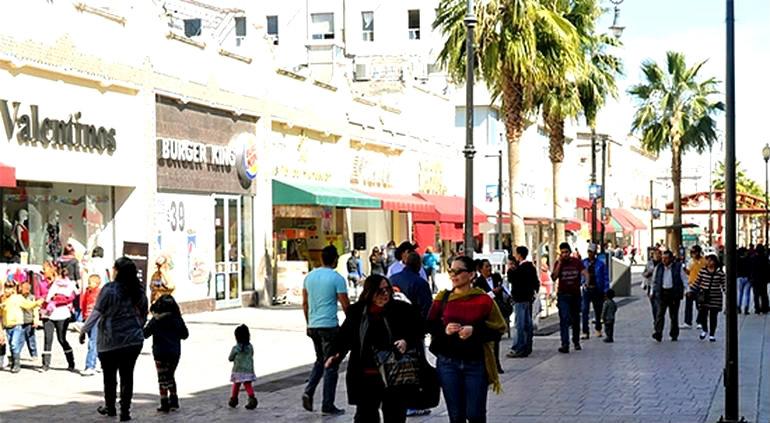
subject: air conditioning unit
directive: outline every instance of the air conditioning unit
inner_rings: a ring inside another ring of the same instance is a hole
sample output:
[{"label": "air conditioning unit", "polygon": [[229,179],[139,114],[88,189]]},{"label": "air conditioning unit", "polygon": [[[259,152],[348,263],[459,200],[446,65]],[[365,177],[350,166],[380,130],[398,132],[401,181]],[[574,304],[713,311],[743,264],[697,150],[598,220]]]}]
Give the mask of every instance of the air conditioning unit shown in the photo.
[{"label": "air conditioning unit", "polygon": [[354,81],[369,81],[371,78],[367,64],[355,64]]}]

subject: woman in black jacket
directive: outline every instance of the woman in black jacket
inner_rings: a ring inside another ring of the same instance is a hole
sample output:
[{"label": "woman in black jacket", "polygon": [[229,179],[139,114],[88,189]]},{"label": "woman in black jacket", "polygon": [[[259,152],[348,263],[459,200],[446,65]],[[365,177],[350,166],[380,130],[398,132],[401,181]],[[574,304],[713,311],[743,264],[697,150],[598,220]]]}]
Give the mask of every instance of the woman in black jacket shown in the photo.
[{"label": "woman in black jacket", "polygon": [[375,359],[375,352],[395,349],[402,353],[411,348],[423,348],[422,340],[424,324],[418,312],[411,304],[393,299],[393,288],[388,279],[381,275],[371,275],[365,280],[363,290],[359,300],[348,308],[347,315],[333,348],[333,353],[326,363],[327,367],[340,360],[350,351],[350,357],[346,377],[349,404],[356,406],[355,423],[376,423],[380,422],[379,409],[381,405],[385,423],[403,423],[406,419],[406,394],[397,388],[386,388],[379,372]]}]

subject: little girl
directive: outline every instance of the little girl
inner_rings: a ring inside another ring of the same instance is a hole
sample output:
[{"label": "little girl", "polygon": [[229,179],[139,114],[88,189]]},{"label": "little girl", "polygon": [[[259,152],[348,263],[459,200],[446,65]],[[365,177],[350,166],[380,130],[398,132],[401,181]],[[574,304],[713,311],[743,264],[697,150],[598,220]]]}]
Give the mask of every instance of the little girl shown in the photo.
[{"label": "little girl", "polygon": [[153,337],[153,355],[157,369],[160,398],[160,406],[157,411],[167,413],[172,410],[177,410],[179,406],[175,376],[175,372],[179,362],[181,353],[181,340],[188,338],[189,334],[178,305],[171,295],[163,295],[150,307],[153,317],[144,328],[144,334],[145,338]]},{"label": "little girl", "polygon": [[234,363],[231,375],[232,389],[231,397],[229,401],[229,406],[235,408],[238,404],[238,397],[241,384],[243,384],[249,398],[245,408],[250,410],[256,408],[258,403],[251,383],[256,380],[253,367],[253,348],[250,342],[250,333],[248,327],[242,324],[235,329],[235,336],[237,343],[232,349],[228,360]]}]

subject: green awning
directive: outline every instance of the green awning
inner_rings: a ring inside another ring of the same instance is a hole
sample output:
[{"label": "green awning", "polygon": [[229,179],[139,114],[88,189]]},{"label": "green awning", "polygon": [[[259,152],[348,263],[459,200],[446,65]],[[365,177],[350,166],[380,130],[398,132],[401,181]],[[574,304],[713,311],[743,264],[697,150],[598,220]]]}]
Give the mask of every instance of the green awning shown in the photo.
[{"label": "green awning", "polygon": [[613,216],[612,217],[611,215],[609,228],[615,229],[614,230],[614,232],[624,232],[624,229],[621,223]]},{"label": "green awning", "polygon": [[330,206],[348,208],[372,208],[377,209],[381,208],[381,200],[344,187],[323,186],[292,182],[285,182],[277,180],[272,180],[272,195],[273,205],[307,205]]}]

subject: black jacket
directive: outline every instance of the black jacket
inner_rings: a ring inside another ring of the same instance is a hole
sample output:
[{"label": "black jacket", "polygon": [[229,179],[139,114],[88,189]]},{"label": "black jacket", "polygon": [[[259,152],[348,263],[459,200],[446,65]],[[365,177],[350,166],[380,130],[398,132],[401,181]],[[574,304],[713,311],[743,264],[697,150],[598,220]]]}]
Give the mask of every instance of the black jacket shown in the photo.
[{"label": "black jacket", "polygon": [[178,358],[181,353],[181,340],[188,338],[189,333],[185,323],[181,316],[174,316],[167,314],[163,314],[152,318],[144,328],[144,334],[145,338],[153,337],[153,357],[159,359],[171,359]]},{"label": "black jacket", "polygon": [[423,332],[424,324],[416,307],[402,301],[390,300],[381,315],[388,323],[392,334],[389,337],[381,319],[370,318],[368,311],[368,304],[359,301],[349,307],[343,324],[332,348],[332,355],[338,353],[343,357],[349,352],[350,356],[346,374],[348,400],[351,405],[356,405],[372,393],[364,392],[363,385],[364,369],[374,367],[374,348],[381,350],[392,347],[393,342],[403,338],[407,343],[407,349],[414,348],[423,348]]},{"label": "black jacket", "polygon": [[490,292],[493,287],[496,288],[501,286],[503,281],[502,276],[498,273],[492,273],[491,276],[493,284],[492,288],[490,288],[486,280],[483,276],[478,276],[474,281],[474,286],[481,289],[486,292]]},{"label": "black jacket", "polygon": [[770,279],[770,262],[768,259],[768,257],[762,254],[755,254],[751,259],[751,282],[754,284],[766,284]]},{"label": "black jacket", "polygon": [[540,283],[537,271],[533,263],[526,261],[515,268],[510,270],[507,275],[511,288],[511,295],[514,302],[532,302],[540,288]]}]

